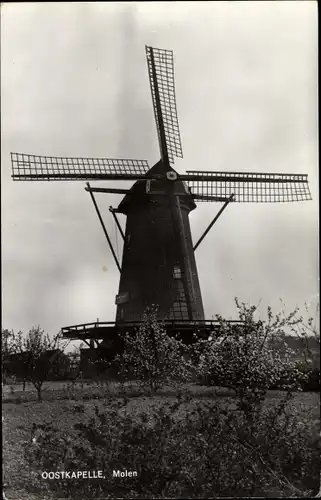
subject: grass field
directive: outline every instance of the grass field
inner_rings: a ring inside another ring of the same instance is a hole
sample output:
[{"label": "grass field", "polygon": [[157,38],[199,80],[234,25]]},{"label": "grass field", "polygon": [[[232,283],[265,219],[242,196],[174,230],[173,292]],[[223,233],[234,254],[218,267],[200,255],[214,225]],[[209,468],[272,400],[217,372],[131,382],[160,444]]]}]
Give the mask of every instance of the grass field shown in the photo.
[{"label": "grass field", "polygon": [[[3,470],[6,496],[8,500],[45,500],[58,497],[39,497],[27,492],[31,471],[24,455],[24,447],[31,442],[33,424],[41,424],[45,422],[50,422],[59,428],[68,431],[72,437],[74,424],[83,420],[84,416],[88,416],[93,413],[96,405],[100,408],[106,407],[109,403],[103,396],[109,392],[116,400],[119,389],[115,384],[107,388],[103,386],[85,384],[82,389],[78,384],[73,390],[71,399],[66,383],[46,383],[43,393],[43,402],[37,402],[36,394],[32,386],[27,386],[24,393],[21,386],[5,387],[3,393]],[[297,393],[295,397],[295,406],[303,424],[309,426],[313,434],[318,435],[320,431],[320,396],[316,393]],[[142,411],[162,406],[177,398],[172,389],[161,391],[155,396],[140,396],[136,388],[132,388],[128,395],[129,399],[127,405],[119,411],[125,411],[133,417]],[[180,414],[191,410],[194,405],[200,405],[202,400],[213,401],[218,398],[230,403],[232,408],[235,404],[230,394],[222,389],[217,395],[213,389],[196,386],[187,387],[193,395],[192,400],[181,407]],[[270,391],[265,404],[272,405],[280,400],[282,393],[275,391]],[[43,481],[41,477],[39,471],[39,481]],[[76,410],[81,405],[81,411]]]}]

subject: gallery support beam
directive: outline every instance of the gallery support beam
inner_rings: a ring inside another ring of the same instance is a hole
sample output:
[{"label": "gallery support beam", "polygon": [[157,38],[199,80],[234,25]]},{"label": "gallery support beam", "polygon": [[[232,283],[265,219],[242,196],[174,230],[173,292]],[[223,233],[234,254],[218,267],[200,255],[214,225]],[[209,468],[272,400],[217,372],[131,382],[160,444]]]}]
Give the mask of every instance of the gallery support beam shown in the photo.
[{"label": "gallery support beam", "polygon": [[103,220],[102,218],[97,204],[90,186],[89,182],[87,182],[87,187],[88,187],[87,191],[89,192],[95,208],[96,212],[101,224],[103,230],[110,248],[115,261],[117,267],[119,271],[120,272],[121,272],[121,268],[119,263],[115,252],[107,231]]},{"label": "gallery support beam", "polygon": [[203,234],[193,248],[194,252],[195,251],[208,233],[214,224],[225,209],[232,200],[233,200],[234,194],[232,194],[225,202],[224,204],[212,221],[207,228]]}]

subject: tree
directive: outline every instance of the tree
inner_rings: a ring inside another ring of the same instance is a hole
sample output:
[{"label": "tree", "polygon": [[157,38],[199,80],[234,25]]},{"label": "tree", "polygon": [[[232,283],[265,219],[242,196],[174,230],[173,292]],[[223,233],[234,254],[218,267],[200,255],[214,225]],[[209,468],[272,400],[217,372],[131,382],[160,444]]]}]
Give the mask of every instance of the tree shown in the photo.
[{"label": "tree", "polygon": [[306,381],[304,385],[305,390],[312,391],[320,391],[320,340],[319,317],[319,301],[317,297],[317,300],[313,300],[307,301],[304,305],[305,309],[304,316],[297,311],[298,320],[291,328],[291,334],[292,336],[300,347],[300,355],[298,358],[298,365],[302,371],[306,373],[307,377]]},{"label": "tree", "polygon": [[6,380],[7,377],[15,378],[17,377],[23,379],[23,390],[25,390],[25,386],[26,382],[24,365],[26,361],[26,357],[23,353],[23,334],[20,330],[17,334],[12,330],[2,329],[2,347],[1,352],[2,358],[3,374]]},{"label": "tree", "polygon": [[[317,366],[320,370],[320,341],[319,318],[320,307],[318,299],[315,303],[315,312],[311,312],[312,306],[311,301],[307,301],[304,305],[306,315],[305,319],[301,313],[299,316],[299,308],[297,311],[298,320],[295,324],[291,326],[291,331],[295,338],[299,339],[302,346],[302,356],[305,366],[311,369]],[[285,308],[285,304],[283,304],[283,311]]]},{"label": "tree", "polygon": [[188,364],[183,357],[184,347],[182,342],[172,337],[168,336],[164,327],[157,319],[157,306],[150,307],[152,308],[147,308],[142,318],[142,322],[135,335],[125,334],[123,338],[124,342],[124,349],[122,355],[117,355],[112,363],[122,380],[135,379],[142,387],[147,388],[152,392],[157,391],[160,387],[178,380],[186,379],[188,375]]},{"label": "tree", "polygon": [[3,361],[8,358],[9,355],[14,353],[15,351],[15,335],[13,330],[3,329],[2,330],[2,346],[1,351],[2,361]]},{"label": "tree", "polygon": [[210,378],[213,385],[228,387],[234,391],[238,401],[238,406],[250,416],[259,406],[264,399],[269,388],[283,381],[282,388],[290,391],[299,390],[306,375],[297,369],[295,358],[296,354],[294,350],[288,347],[286,340],[286,330],[293,328],[299,324],[300,320],[297,316],[297,308],[286,316],[279,314],[273,316],[270,306],[267,310],[267,321],[255,320],[255,314],[258,306],[251,306],[239,302],[236,297],[235,301],[240,322],[238,325],[232,324],[217,315],[219,326],[219,336],[209,341],[200,340],[193,347],[198,359],[197,370],[201,378]]},{"label": "tree", "polygon": [[60,370],[65,368],[61,362],[61,356],[62,352],[66,346],[62,346],[60,333],[51,339],[39,326],[31,328],[26,337],[20,335],[17,348],[20,353],[20,369],[23,374],[23,379],[31,382],[37,391],[38,401],[42,401],[42,387],[45,380],[47,380],[52,373],[58,374]]},{"label": "tree", "polygon": [[7,329],[2,329],[2,339],[1,354],[2,376],[3,383],[6,384],[9,376],[10,376],[9,361],[9,356],[14,352],[13,347],[13,340],[14,332]]},{"label": "tree", "polygon": [[69,378],[70,378],[73,385],[77,382],[76,381],[80,380],[82,385],[83,385],[81,366],[81,349],[83,344],[81,342],[80,346],[74,346],[74,347],[73,351],[72,351],[67,354],[70,362],[70,369]]}]

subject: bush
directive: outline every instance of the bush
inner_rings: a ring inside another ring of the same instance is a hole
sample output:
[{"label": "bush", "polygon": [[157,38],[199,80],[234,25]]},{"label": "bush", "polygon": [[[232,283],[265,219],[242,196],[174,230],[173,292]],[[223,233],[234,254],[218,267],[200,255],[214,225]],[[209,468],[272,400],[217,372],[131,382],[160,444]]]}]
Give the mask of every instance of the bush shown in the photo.
[{"label": "bush", "polygon": [[[302,374],[302,378],[301,387],[302,391],[307,392],[320,391],[320,370],[316,368],[312,369],[302,366],[295,368]],[[284,373],[282,377],[273,385],[271,385],[270,389],[277,390],[281,389],[289,383],[289,378],[287,373]],[[293,378],[294,373],[291,377]]]},{"label": "bush", "polygon": [[249,306],[235,299],[239,316],[240,324],[234,325],[217,315],[220,329],[217,336],[207,341],[202,340],[193,345],[194,354],[192,358],[197,359],[196,367],[201,381],[209,385],[215,385],[232,389],[237,397],[239,408],[246,410],[249,419],[254,418],[255,413],[265,399],[268,390],[272,387],[277,387],[291,392],[302,390],[302,385],[307,378],[307,374],[298,368],[296,361],[294,361],[295,351],[286,345],[284,329],[297,322],[295,318],[296,310],[284,318],[277,314],[274,318],[270,306],[267,311],[267,321],[255,320],[255,314],[258,306]]},{"label": "bush", "polygon": [[[271,496],[272,490],[276,496],[305,496],[318,490],[319,484],[319,442],[310,435],[307,426],[300,422],[287,395],[279,405],[260,411],[250,426],[246,414],[240,410],[234,411],[216,402],[191,407],[188,413],[180,411],[189,401],[184,398],[153,412],[144,412],[135,419],[126,412],[127,400],[117,403],[111,399],[109,403],[109,410],[101,412],[96,406],[94,416],[87,415],[83,423],[75,425],[72,436],[49,425],[41,425],[41,434],[36,441],[26,447],[27,459],[34,471],[91,470],[102,470],[106,479],[78,480],[63,479],[43,481],[43,487],[54,491],[57,496],[67,498],[200,498],[232,496]],[[128,470],[137,471],[139,477],[119,479],[112,476],[113,470]],[[32,488],[39,488],[39,478]]]},{"label": "bush", "polygon": [[[290,386],[291,382],[297,375],[297,369],[300,373],[300,381],[301,379],[300,387],[302,391],[307,392],[312,392],[316,391],[319,392],[321,388],[320,385],[320,370],[316,368],[310,369],[300,366],[302,367],[296,367],[289,376],[286,372],[280,375],[279,379],[272,384],[267,388],[270,390],[286,390],[286,388]],[[217,370],[213,370],[213,371],[199,377],[198,382],[199,385],[211,386],[212,387],[225,385],[223,380],[217,376]]]},{"label": "bush", "polygon": [[152,392],[156,391],[165,385],[175,385],[182,381],[186,381],[190,376],[189,364],[183,357],[185,347],[182,341],[168,335],[165,328],[157,319],[157,307],[148,308],[143,316],[141,325],[134,335],[125,334],[123,338],[124,344],[124,349],[122,355],[117,355],[111,365],[116,371],[118,375],[118,379],[124,382],[135,380],[139,386]]},{"label": "bush", "polygon": [[315,368],[315,369],[309,371],[308,374],[308,379],[307,381],[303,383],[303,391],[316,391],[320,392],[321,387],[320,386],[320,369]]}]

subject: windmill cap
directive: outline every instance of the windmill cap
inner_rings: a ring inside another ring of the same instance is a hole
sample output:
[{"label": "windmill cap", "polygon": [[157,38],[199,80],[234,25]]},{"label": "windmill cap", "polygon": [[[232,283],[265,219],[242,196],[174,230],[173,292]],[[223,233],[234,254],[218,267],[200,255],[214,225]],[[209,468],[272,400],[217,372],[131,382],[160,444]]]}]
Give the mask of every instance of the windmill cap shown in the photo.
[{"label": "windmill cap", "polygon": [[119,205],[118,210],[126,215],[131,209],[147,204],[152,197],[161,203],[167,204],[166,195],[168,192],[168,180],[172,181],[176,181],[174,185],[174,195],[181,196],[182,207],[190,211],[197,207],[196,206],[185,182],[179,180],[179,176],[175,170],[171,167],[165,166],[160,160],[146,173],[147,179],[136,181]]}]

